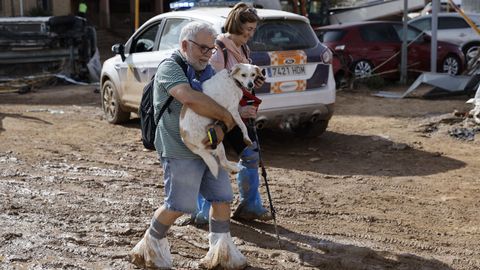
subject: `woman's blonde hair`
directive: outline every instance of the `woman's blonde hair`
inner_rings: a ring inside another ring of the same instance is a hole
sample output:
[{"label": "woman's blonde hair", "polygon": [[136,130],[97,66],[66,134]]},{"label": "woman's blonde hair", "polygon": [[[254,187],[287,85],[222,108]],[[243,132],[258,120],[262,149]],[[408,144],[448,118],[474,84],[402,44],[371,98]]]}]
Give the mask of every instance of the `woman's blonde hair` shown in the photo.
[{"label": "woman's blonde hair", "polygon": [[256,9],[242,2],[238,2],[232,9],[229,13],[224,25],[224,28],[227,33],[240,35],[244,32],[242,26],[246,23],[252,23],[260,21],[260,19],[257,14]]}]

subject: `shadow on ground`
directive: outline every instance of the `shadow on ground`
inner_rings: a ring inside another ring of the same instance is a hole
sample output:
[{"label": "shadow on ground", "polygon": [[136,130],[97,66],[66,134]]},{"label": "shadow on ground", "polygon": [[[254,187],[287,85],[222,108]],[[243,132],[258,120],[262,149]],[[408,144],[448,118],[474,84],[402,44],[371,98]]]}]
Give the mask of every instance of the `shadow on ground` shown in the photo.
[{"label": "shadow on ground", "polygon": [[[398,255],[387,252],[378,252],[369,248],[342,244],[319,238],[298,233],[287,229],[281,226],[278,226],[281,239],[281,250],[289,251],[297,255],[294,259],[301,265],[308,267],[313,267],[321,269],[428,269],[447,270],[454,269],[443,263],[437,260],[424,258],[409,254],[402,254]],[[232,235],[261,248],[268,250],[278,249],[277,240],[274,236],[275,234],[274,226],[270,224],[254,222],[248,222],[244,224],[240,223],[234,223],[232,227]],[[251,267],[247,269],[263,269],[265,268]]]},{"label": "shadow on ground", "polygon": [[443,156],[439,153],[426,152],[420,149],[377,136],[343,134],[334,132],[326,132],[320,137],[307,139],[297,137],[292,134],[278,133],[266,130],[261,133],[260,138],[263,156],[266,166],[315,172],[332,175],[363,175],[386,176],[419,176],[436,174],[465,167],[465,162]]}]

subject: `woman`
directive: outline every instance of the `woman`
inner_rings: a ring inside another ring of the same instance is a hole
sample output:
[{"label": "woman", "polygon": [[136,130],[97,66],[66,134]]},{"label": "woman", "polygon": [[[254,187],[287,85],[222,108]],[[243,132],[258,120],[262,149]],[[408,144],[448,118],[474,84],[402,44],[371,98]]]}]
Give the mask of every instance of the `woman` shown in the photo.
[{"label": "woman", "polygon": [[[256,146],[255,137],[250,127],[249,128],[250,139],[255,143],[248,148],[243,142],[240,131],[237,127],[227,135],[226,140],[235,150],[240,156],[240,163],[243,167],[237,175],[237,182],[240,194],[240,204],[233,214],[233,218],[239,220],[271,220],[272,217],[268,210],[263,207],[261,197],[259,193],[259,176],[258,172],[259,160],[259,154]],[[229,70],[237,63],[251,63],[249,56],[250,52],[247,43],[253,36],[255,32],[259,19],[255,9],[244,3],[240,2],[235,5],[230,12],[225,22],[224,26],[226,33],[217,36],[217,44],[219,48],[211,57],[210,63],[217,72],[225,68]],[[199,224],[207,223],[210,203],[199,197],[198,203],[199,207],[198,212],[193,219],[194,223]],[[245,119],[255,119],[257,112],[257,106],[251,105],[247,105],[239,107],[240,115]],[[263,79],[258,79],[255,83],[257,88],[263,84]]]}]

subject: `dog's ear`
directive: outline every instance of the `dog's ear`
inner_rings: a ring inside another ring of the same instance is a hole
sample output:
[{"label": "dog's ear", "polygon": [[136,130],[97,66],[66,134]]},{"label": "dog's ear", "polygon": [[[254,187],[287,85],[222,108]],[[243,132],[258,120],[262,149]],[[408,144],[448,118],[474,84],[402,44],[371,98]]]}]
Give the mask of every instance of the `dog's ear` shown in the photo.
[{"label": "dog's ear", "polygon": [[230,75],[233,76],[238,72],[240,71],[240,66],[239,64],[235,64],[232,68],[230,72]]}]

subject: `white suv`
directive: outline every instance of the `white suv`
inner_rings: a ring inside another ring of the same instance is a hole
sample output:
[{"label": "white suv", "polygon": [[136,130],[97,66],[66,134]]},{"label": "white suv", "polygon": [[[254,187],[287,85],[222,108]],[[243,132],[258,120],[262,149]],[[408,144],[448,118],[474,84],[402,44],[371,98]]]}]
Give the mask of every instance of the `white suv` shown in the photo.
[{"label": "white suv", "polygon": [[[457,13],[438,13],[438,27],[437,36],[439,40],[445,41],[459,45],[465,56],[467,64],[471,58],[476,56],[477,51],[480,46],[480,35],[473,29],[469,25],[462,16]],[[426,15],[415,18],[409,21],[408,24],[417,28],[430,34],[431,28],[431,13],[430,15]],[[480,26],[480,14],[470,13],[471,14],[465,14],[478,26]]]},{"label": "white suv", "polygon": [[[278,10],[258,9],[258,15],[262,20],[258,25],[256,33],[249,43],[253,63],[266,70],[266,84],[255,92],[262,101],[256,121],[257,128],[286,128],[304,134],[321,134],[326,128],[333,113],[336,94],[331,62],[332,55],[328,48],[320,43],[306,18],[298,15]],[[155,16],[140,27],[125,44],[116,44],[111,48],[117,55],[105,61],[101,74],[101,90],[102,104],[107,120],[112,123],[120,123],[130,118],[130,112],[137,113],[143,88],[156,72],[157,67],[161,60],[168,57],[178,48],[180,31],[184,25],[191,21],[201,21],[209,23],[220,33],[226,17],[231,9],[215,7],[199,7],[183,11],[175,11]]]}]

